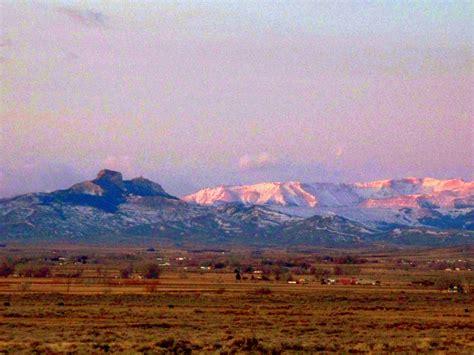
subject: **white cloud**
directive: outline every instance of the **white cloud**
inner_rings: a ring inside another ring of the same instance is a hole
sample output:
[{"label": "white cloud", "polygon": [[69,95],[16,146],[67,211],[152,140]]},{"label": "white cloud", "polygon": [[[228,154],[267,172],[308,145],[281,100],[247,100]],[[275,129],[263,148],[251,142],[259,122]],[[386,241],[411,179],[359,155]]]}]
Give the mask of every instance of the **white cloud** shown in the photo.
[{"label": "white cloud", "polygon": [[262,152],[254,156],[248,155],[243,155],[239,160],[239,166],[240,170],[255,170],[262,169],[275,166],[278,161],[275,157],[272,157],[268,152]]}]

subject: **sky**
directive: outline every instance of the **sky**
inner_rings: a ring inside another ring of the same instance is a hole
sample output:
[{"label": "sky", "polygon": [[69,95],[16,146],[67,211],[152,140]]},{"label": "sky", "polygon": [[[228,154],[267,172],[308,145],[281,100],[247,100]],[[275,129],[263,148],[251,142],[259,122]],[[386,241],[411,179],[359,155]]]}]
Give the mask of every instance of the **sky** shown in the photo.
[{"label": "sky", "polygon": [[365,181],[409,176],[474,179],[473,78],[473,1],[144,1],[0,1],[0,197],[35,191],[51,191],[93,177],[102,167],[121,171],[126,179],[142,175],[160,183],[170,193],[181,196],[208,186],[289,180],[343,182]]}]

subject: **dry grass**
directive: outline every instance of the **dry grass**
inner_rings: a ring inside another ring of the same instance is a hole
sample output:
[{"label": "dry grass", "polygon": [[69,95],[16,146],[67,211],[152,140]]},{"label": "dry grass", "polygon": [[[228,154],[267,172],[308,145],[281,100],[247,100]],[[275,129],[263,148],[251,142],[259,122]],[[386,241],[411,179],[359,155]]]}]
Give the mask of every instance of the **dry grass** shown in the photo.
[{"label": "dry grass", "polygon": [[[364,277],[382,279],[382,286],[355,286],[321,285],[316,277],[303,285],[272,281],[235,281],[232,269],[222,272],[187,272],[184,278],[182,269],[164,272],[159,280],[116,279],[117,268],[109,267],[111,271],[108,275],[94,271],[96,266],[86,268],[80,278],[53,277],[44,279],[12,277],[0,279],[0,353],[97,353],[110,352],[133,353],[284,353],[330,352],[339,353],[357,352],[364,353],[474,353],[473,294],[450,294],[431,287],[413,287],[410,283],[411,279],[444,277],[444,271],[396,270],[386,257],[385,262],[363,266]],[[463,278],[472,280],[472,272],[465,271]]]},{"label": "dry grass", "polygon": [[83,353],[107,351],[126,352],[159,352],[167,350],[230,351],[282,352],[295,350],[340,352],[345,351],[367,352],[442,351],[454,353],[467,353],[474,350],[473,300],[471,295],[457,295],[431,291],[372,290],[365,288],[350,289],[342,287],[322,288],[287,285],[269,285],[264,288],[272,292],[260,292],[261,286],[240,284],[239,289],[223,292],[197,291],[170,292],[155,285],[155,291],[145,294],[106,293],[82,295],[78,294],[36,293],[21,292],[0,296],[0,350],[9,353],[54,352],[76,352]]}]

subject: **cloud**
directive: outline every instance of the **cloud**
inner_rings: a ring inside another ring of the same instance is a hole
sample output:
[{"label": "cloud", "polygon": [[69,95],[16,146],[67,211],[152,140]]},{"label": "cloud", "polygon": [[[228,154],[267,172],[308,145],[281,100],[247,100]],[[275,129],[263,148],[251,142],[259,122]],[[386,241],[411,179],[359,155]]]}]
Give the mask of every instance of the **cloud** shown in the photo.
[{"label": "cloud", "polygon": [[270,154],[266,152],[262,152],[254,156],[248,155],[242,156],[239,160],[239,166],[240,170],[244,171],[251,170],[259,170],[267,168],[276,166],[278,160],[270,155]]},{"label": "cloud", "polygon": [[107,23],[107,16],[100,12],[89,10],[85,10],[68,7],[60,7],[56,11],[66,16],[75,22],[84,26],[91,27],[106,27]]}]

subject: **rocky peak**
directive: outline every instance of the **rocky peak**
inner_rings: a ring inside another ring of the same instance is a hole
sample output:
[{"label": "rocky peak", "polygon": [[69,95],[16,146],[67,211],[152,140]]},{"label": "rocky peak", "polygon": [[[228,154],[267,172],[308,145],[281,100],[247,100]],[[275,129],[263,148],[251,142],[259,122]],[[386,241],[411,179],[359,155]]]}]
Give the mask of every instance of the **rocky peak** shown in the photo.
[{"label": "rocky peak", "polygon": [[128,181],[124,182],[126,186],[128,193],[141,196],[169,196],[165,191],[160,184],[154,182],[142,177],[138,177]]},{"label": "rocky peak", "polygon": [[116,171],[105,169],[103,169],[98,173],[95,180],[108,181],[115,184],[121,184],[123,181],[123,177],[121,173]]}]

